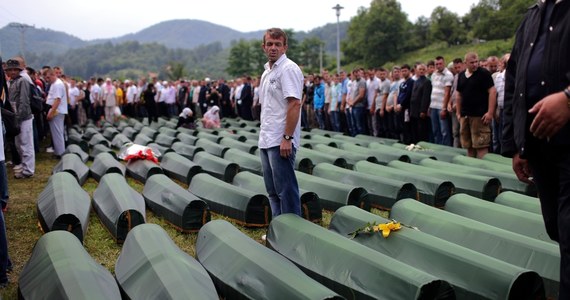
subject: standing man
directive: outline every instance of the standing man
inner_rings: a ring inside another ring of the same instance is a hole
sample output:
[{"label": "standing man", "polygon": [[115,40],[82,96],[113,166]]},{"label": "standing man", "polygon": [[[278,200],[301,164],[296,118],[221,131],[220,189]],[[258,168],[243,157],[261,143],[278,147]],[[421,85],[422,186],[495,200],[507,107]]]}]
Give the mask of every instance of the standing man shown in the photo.
[{"label": "standing man", "polygon": [[570,299],[570,123],[570,56],[570,0],[554,1],[539,1],[529,9],[516,34],[514,46],[506,70],[502,148],[502,154],[513,158],[513,169],[520,180],[526,182],[533,181],[537,186],[544,221],[550,238],[559,242],[561,259],[560,266],[560,288],[558,299]]},{"label": "standing man", "polygon": [[286,57],[287,46],[287,34],[283,30],[276,28],[266,30],[263,40],[262,48],[268,58],[265,69],[260,81],[261,127],[259,139],[259,145],[265,185],[269,196],[273,217],[286,213],[301,214],[301,207],[298,184],[294,170],[296,151],[300,144],[300,115],[303,84],[303,73],[296,63]]},{"label": "standing man", "polygon": [[447,108],[451,94],[451,88],[453,84],[454,76],[445,66],[445,62],[443,56],[438,56],[435,60],[435,67],[436,71],[432,74],[431,80],[432,84],[432,88],[430,108],[431,112],[431,126],[435,144],[438,144],[450,146],[452,145],[449,125]]},{"label": "standing man", "polygon": [[417,143],[421,141],[429,141],[429,131],[430,121],[428,113],[431,99],[432,86],[431,82],[426,75],[427,69],[426,65],[419,63],[416,68],[416,73],[417,79],[414,83],[410,99],[410,106],[409,111],[411,130],[412,143]]},{"label": "standing man", "polygon": [[51,106],[47,114],[47,119],[50,127],[55,157],[59,159],[63,154],[65,150],[64,131],[64,125],[65,115],[67,114],[68,102],[65,86],[62,80],[57,77],[54,69],[49,68],[46,73],[48,80],[51,84],[47,98],[46,103]]},{"label": "standing man", "polygon": [[471,52],[466,54],[465,58],[466,70],[462,72],[458,75],[456,102],[456,112],[460,125],[460,139],[462,148],[468,149],[468,156],[480,158],[487,154],[491,141],[491,123],[494,117],[496,104],[496,91],[493,80],[489,71],[484,68],[478,66],[479,62],[478,57],[476,53]]}]

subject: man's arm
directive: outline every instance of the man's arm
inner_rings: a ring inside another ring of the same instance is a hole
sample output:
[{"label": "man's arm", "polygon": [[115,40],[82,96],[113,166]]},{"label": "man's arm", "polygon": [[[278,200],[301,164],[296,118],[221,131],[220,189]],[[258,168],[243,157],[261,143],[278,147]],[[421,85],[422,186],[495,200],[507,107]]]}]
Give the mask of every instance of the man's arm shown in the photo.
[{"label": "man's arm", "polygon": [[458,120],[461,118],[461,107],[462,97],[461,92],[457,91],[456,92],[455,104],[456,106],[456,116]]},{"label": "man's arm", "polygon": [[441,119],[445,119],[447,115],[447,109],[451,95],[451,86],[445,86],[444,89],[444,95],[442,108],[440,112],[440,117]]},{"label": "man's arm", "polygon": [[[287,111],[284,135],[293,136],[296,126],[299,120],[300,114],[301,100],[293,97],[288,97],[287,99],[288,103],[287,107]],[[292,147],[293,139],[286,140],[283,138],[280,145],[280,152],[281,156],[287,158],[292,154]]]},{"label": "man's arm", "polygon": [[495,109],[497,100],[497,96],[496,89],[493,85],[492,87],[488,89],[489,98],[488,99],[488,110],[482,118],[483,123],[486,125],[490,124],[493,119],[495,113]]},{"label": "man's arm", "polygon": [[48,121],[52,120],[58,113],[57,108],[61,102],[61,98],[55,98],[55,99],[49,111],[48,110],[47,119]]}]

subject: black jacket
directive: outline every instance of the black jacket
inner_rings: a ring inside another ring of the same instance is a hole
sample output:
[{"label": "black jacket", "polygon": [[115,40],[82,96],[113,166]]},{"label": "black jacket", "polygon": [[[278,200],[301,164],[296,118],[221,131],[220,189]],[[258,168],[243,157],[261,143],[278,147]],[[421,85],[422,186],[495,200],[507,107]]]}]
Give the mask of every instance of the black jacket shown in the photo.
[{"label": "black jacket", "polygon": [[[533,46],[539,33],[542,15],[545,4],[539,0],[537,4],[530,7],[516,34],[516,38],[507,67],[505,83],[504,123],[503,137],[501,143],[502,154],[510,157],[517,153],[524,157],[527,140],[526,136],[529,129],[529,125],[527,112],[526,95],[527,69]],[[542,67],[540,75],[545,94],[548,95],[562,91],[570,85],[570,0],[559,0],[555,5],[551,20],[542,62]],[[570,123],[568,123],[554,136],[550,139],[550,143],[557,144],[570,144]]]},{"label": "black jacket", "polygon": [[426,76],[420,76],[414,83],[411,95],[409,112],[411,117],[415,118],[419,118],[421,113],[427,113],[430,105],[431,99],[432,85],[430,80],[428,80]]}]

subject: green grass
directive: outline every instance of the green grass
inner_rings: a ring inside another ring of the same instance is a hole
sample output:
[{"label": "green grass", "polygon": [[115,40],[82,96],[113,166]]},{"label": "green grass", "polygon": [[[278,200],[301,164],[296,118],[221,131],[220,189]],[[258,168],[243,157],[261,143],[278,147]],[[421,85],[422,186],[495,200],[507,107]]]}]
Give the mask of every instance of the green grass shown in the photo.
[{"label": "green grass", "polygon": [[[9,209],[5,215],[9,245],[9,253],[14,266],[13,272],[9,274],[10,286],[0,291],[0,299],[17,299],[17,292],[18,278],[25,264],[30,257],[35,243],[42,235],[38,222],[36,207],[36,201],[51,175],[53,167],[57,162],[51,155],[43,151],[36,156],[36,173],[33,178],[18,180],[14,179],[12,169],[8,166],[8,176],[10,196]],[[88,229],[84,242],[84,247],[94,260],[102,265],[114,274],[114,267],[122,247],[116,243],[93,210],[89,219]],[[188,234],[179,232],[171,225],[147,210],[146,213],[147,223],[159,224],[168,234],[177,246],[190,255],[195,257],[196,233]],[[225,219],[253,239],[261,243],[261,236],[266,233],[266,228],[247,228],[239,225],[224,216],[212,213],[212,219]],[[99,183],[90,177],[83,187],[91,196]],[[138,192],[142,192],[144,185],[127,176],[128,183]],[[323,211],[323,218],[320,225],[328,227],[333,213],[329,211]],[[373,211],[386,217],[387,212]],[[183,187],[187,189],[187,185],[178,182]]]}]

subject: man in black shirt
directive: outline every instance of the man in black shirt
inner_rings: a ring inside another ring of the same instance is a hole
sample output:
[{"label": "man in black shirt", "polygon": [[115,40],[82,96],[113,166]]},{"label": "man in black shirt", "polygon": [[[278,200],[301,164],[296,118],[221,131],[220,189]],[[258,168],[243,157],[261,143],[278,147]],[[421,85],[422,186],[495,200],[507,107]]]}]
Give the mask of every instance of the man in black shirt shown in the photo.
[{"label": "man in black shirt", "polygon": [[458,74],[458,78],[456,104],[456,111],[457,117],[460,121],[460,137],[462,148],[468,149],[468,155],[472,157],[482,158],[488,151],[491,140],[491,129],[490,125],[493,118],[496,105],[496,91],[491,74],[485,69],[478,66],[479,60],[476,53],[467,53],[465,57],[466,70]]}]

